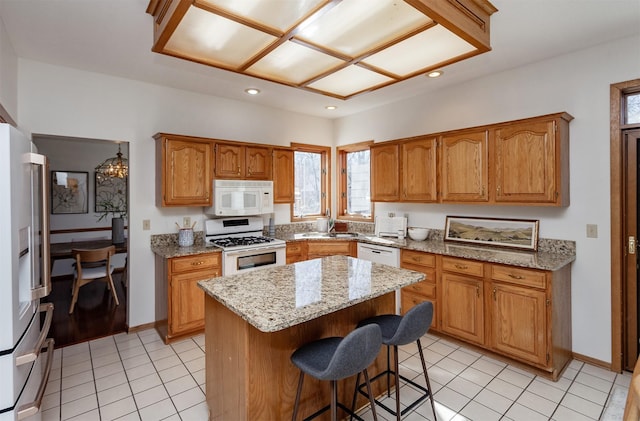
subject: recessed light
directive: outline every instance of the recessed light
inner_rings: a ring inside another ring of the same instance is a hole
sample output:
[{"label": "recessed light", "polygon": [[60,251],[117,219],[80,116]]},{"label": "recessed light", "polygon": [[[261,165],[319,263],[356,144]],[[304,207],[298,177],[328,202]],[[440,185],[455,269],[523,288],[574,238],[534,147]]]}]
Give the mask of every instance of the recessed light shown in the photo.
[{"label": "recessed light", "polygon": [[327,105],[329,106],[325,106],[325,109],[329,110],[333,110],[337,109],[337,106],[333,105]]},{"label": "recessed light", "polygon": [[444,72],[441,70],[437,70],[428,73],[427,76],[431,78],[436,78],[441,76]]},{"label": "recessed light", "polygon": [[249,94],[250,95],[256,95],[260,93],[260,90],[255,88],[247,88],[249,89],[245,89],[245,93]]}]

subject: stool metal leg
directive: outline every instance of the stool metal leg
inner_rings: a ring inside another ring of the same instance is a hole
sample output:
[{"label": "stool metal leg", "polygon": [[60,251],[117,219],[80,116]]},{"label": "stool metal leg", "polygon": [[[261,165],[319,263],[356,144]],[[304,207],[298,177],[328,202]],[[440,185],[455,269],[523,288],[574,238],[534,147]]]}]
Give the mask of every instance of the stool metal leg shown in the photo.
[{"label": "stool metal leg", "polygon": [[399,371],[399,367],[398,346],[394,344],[394,360],[395,382],[395,388],[396,410],[396,417],[397,421],[401,421],[401,414],[402,416],[400,405],[400,385],[399,378],[400,376]]},{"label": "stool metal leg", "polygon": [[294,410],[292,416],[292,421],[296,421],[299,407],[299,402],[303,384],[304,377],[304,373],[302,370],[300,373],[296,397],[294,405]]},{"label": "stool metal leg", "polygon": [[378,420],[376,411],[375,402],[372,392],[370,381],[367,369],[363,370],[368,393],[374,421]]},{"label": "stool metal leg", "polygon": [[429,397],[435,421],[437,421],[436,411],[433,398],[433,394],[426,366],[422,347],[421,346],[420,339],[418,339],[417,344],[421,360],[423,371],[425,378],[426,384],[429,391]]},{"label": "stool metal leg", "polygon": [[338,407],[337,400],[337,382],[336,380],[332,380],[330,381],[331,385],[331,420],[333,421],[337,421],[337,405]]}]

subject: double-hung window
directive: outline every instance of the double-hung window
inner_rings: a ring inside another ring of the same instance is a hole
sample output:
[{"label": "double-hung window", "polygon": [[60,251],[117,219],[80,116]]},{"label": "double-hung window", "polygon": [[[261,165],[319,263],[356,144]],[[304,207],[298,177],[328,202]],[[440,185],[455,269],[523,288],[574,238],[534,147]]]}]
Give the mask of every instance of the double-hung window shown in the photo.
[{"label": "double-hung window", "polygon": [[294,151],[294,200],[291,218],[293,222],[325,215],[330,206],[330,167],[331,151],[329,147],[301,144],[291,144]]},{"label": "double-hung window", "polygon": [[365,221],[373,221],[373,205],[371,201],[370,180],[370,146],[374,141],[368,141],[355,144],[342,146],[337,148],[339,178],[338,183],[338,217],[342,219],[347,219]]}]

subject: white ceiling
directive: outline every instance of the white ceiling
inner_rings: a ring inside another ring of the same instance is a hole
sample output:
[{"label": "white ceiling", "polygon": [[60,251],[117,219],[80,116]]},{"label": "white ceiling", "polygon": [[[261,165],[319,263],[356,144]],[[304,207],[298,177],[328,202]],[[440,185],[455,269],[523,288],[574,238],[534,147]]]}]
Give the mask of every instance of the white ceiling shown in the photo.
[{"label": "white ceiling", "polygon": [[[491,17],[491,39],[492,51],[444,68],[445,75],[435,80],[420,76],[344,101],[158,54],[152,53],[152,17],[145,12],[149,0],[0,0],[0,14],[17,55],[32,60],[131,79],[284,109],[327,118],[340,117],[486,75],[640,33],[640,0],[492,0],[498,11]],[[246,87],[258,87],[263,93],[250,98],[243,92]],[[279,6],[295,0],[268,0]],[[324,110],[326,105],[337,105],[339,109],[332,111]]]}]

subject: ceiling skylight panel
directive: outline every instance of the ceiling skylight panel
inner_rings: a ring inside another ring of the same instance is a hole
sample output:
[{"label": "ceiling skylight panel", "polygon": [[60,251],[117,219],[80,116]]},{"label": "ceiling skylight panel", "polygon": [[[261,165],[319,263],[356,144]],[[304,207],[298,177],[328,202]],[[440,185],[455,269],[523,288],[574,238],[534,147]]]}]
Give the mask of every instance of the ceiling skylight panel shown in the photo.
[{"label": "ceiling skylight panel", "polygon": [[313,49],[291,42],[286,42],[261,59],[246,70],[247,73],[270,79],[274,79],[288,83],[299,84],[340,65],[344,63],[340,60],[335,58],[321,53]]},{"label": "ceiling skylight panel", "polygon": [[367,58],[362,62],[401,76],[406,76],[417,71],[431,67],[465,54],[475,51],[476,47],[468,43],[440,25],[438,25]]},{"label": "ceiling skylight panel", "polygon": [[328,1],[324,0],[271,0],[267,1],[261,0],[196,0],[197,3],[205,4],[220,8],[231,13],[285,32],[315,8]]},{"label": "ceiling skylight panel", "polygon": [[329,75],[309,85],[309,87],[343,97],[347,97],[362,91],[393,81],[393,79],[372,71],[363,68],[358,66],[350,66]]},{"label": "ceiling skylight panel", "polygon": [[200,61],[219,63],[225,67],[237,67],[277,39],[274,37],[227,19],[192,6],[187,12],[165,46],[165,50],[182,56]]},{"label": "ceiling skylight panel", "polygon": [[296,38],[329,48],[351,57],[356,57],[374,48],[389,42],[419,27],[430,23],[431,19],[402,1],[386,0],[365,1],[361,0],[343,0],[343,1],[309,24],[304,26],[301,31],[296,34]]}]

